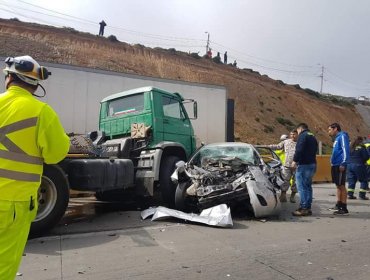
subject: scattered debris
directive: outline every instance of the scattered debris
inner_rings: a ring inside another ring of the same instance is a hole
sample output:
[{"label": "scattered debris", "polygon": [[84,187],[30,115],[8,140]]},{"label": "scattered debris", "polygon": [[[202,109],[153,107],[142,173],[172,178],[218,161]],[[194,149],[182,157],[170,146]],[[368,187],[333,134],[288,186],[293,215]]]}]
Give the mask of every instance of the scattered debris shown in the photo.
[{"label": "scattered debris", "polygon": [[18,273],[17,271],[16,276],[23,276],[23,273],[19,272]]},{"label": "scattered debris", "polygon": [[307,239],[307,241],[311,242],[311,239]]},{"label": "scattered debris", "polygon": [[199,214],[189,213],[184,213],[184,212],[160,206],[147,209],[142,211],[141,214],[142,219],[145,219],[151,216],[153,216],[151,220],[153,221],[158,220],[162,220],[171,217],[182,219],[188,221],[205,224],[213,226],[222,227],[232,227],[233,225],[230,209],[226,204],[222,204],[205,209]]},{"label": "scattered debris", "polygon": [[341,242],[348,242],[345,240],[341,240]]},{"label": "scattered debris", "polygon": [[307,262],[308,265],[312,265],[314,263],[310,262]]}]

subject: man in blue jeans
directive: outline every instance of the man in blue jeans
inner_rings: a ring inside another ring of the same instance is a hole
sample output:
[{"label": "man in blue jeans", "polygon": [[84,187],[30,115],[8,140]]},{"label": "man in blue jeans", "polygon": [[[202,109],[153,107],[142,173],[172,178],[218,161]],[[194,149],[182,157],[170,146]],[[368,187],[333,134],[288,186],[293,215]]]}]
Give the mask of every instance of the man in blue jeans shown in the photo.
[{"label": "man in blue jeans", "polygon": [[307,216],[312,215],[311,207],[313,194],[312,187],[312,179],[316,171],[316,156],[318,145],[317,141],[313,133],[309,131],[307,124],[301,122],[296,129],[298,133],[298,138],[295,153],[293,159],[292,167],[296,168],[296,183],[300,197],[300,204],[299,208],[292,213],[293,216]]}]

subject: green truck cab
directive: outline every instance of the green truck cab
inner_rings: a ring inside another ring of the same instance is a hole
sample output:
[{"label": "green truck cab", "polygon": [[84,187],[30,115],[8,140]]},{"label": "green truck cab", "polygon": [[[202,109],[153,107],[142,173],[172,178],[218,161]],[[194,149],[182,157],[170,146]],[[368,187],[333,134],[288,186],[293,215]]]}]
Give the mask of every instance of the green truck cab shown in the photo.
[{"label": "green truck cab", "polygon": [[[111,200],[119,194],[133,194],[141,196],[153,196],[156,190],[160,191],[164,203],[170,206],[174,206],[175,187],[170,178],[177,161],[186,159],[196,150],[196,142],[191,120],[197,118],[197,103],[193,100],[186,100],[178,93],[172,93],[153,87],[144,87],[114,94],[104,98],[101,102],[99,120],[99,131],[94,131],[85,136],[71,136],[71,149],[69,155],[57,165],[45,165],[38,197],[39,207],[38,214],[30,229],[33,234],[41,234],[55,225],[63,215],[68,205],[70,189],[81,191],[91,191],[96,193],[96,198],[102,200]],[[185,107],[193,109],[190,118]]]},{"label": "green truck cab", "polygon": [[[99,130],[104,131],[107,137],[111,139],[130,137],[141,139],[145,137],[145,141],[138,140],[135,144],[138,145],[145,143],[147,148],[152,148],[164,141],[170,141],[181,144],[184,152],[188,156],[195,150],[195,140],[193,128],[190,120],[183,104],[185,101],[179,93],[171,93],[152,87],[148,87],[128,91],[112,95],[105,98],[101,101],[101,106],[99,122]],[[131,135],[133,129],[139,130],[144,128],[143,126],[137,126],[134,124],[140,125],[144,125],[148,135]],[[135,128],[131,127],[135,125]]]}]

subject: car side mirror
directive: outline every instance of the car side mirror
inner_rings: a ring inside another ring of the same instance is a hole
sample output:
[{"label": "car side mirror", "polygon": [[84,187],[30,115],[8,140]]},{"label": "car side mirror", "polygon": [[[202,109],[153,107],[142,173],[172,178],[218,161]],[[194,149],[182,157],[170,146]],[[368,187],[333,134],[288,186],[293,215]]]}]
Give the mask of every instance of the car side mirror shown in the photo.
[{"label": "car side mirror", "polygon": [[278,168],[282,166],[282,163],[280,161],[274,160],[275,161],[271,161],[269,164],[270,167],[274,169]]}]

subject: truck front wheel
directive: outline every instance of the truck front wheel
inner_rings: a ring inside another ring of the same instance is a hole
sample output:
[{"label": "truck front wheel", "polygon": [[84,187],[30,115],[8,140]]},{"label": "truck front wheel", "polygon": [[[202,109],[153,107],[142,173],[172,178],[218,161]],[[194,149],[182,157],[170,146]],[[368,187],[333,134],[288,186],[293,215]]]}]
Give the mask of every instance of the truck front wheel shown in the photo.
[{"label": "truck front wheel", "polygon": [[179,160],[180,162],[180,158],[176,156],[166,156],[168,157],[164,158],[161,164],[160,175],[159,177],[160,189],[163,201],[170,207],[173,208],[175,207],[175,197],[176,185],[172,182],[171,177],[171,176],[174,171],[176,167],[175,165]]},{"label": "truck front wheel", "polygon": [[30,234],[33,236],[37,236],[41,235],[56,225],[64,214],[67,208],[69,200],[69,188],[67,179],[62,169],[55,165],[44,165],[44,170],[41,181],[41,184],[38,191],[38,210],[37,215],[31,226]]},{"label": "truck front wheel", "polygon": [[191,181],[186,181],[188,182],[182,182],[178,184],[176,189],[175,196],[175,203],[176,209],[182,211],[186,212],[190,212],[194,210],[196,205],[196,202],[192,201],[192,198],[188,196],[186,192],[189,187],[190,187],[192,183]]}]

